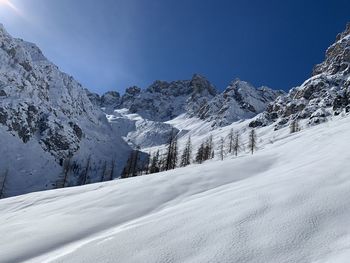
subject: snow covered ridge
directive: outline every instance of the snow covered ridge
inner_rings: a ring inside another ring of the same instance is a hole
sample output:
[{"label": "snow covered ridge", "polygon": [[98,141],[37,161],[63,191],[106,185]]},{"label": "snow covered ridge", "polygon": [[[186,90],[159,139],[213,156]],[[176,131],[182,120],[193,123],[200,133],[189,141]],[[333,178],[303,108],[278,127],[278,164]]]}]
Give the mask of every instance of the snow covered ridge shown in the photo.
[{"label": "snow covered ridge", "polygon": [[[144,91],[137,87],[129,87],[121,98],[119,94],[114,94],[113,98],[110,96],[111,92],[102,95],[99,102],[99,106],[108,110],[109,108],[116,109],[128,108],[131,113],[136,113],[146,119],[161,122],[170,120],[186,112],[190,115],[196,114],[201,107],[206,104],[215,96],[217,92],[212,84],[202,76],[195,74],[191,80],[177,81],[170,82],[162,81],[156,81]],[[96,98],[96,94],[89,94],[89,97],[93,99]],[[105,100],[107,96],[109,99]]]},{"label": "snow covered ridge", "polygon": [[5,185],[2,197],[16,195],[38,190],[50,189],[62,186],[76,185],[110,179],[119,176],[126,160],[125,156],[131,150],[119,134],[113,131],[104,114],[100,109],[92,104],[84,91],[83,87],[70,76],[60,71],[55,65],[48,61],[37,46],[19,39],[12,38],[0,25],[0,153],[2,157],[0,161],[0,186],[5,181]]},{"label": "snow covered ridge", "polygon": [[316,124],[326,121],[329,116],[340,114],[342,111],[349,112],[350,108],[350,23],[348,23],[345,31],[337,35],[336,42],[327,49],[325,61],[315,66],[312,77],[304,82],[300,87],[293,88],[287,95],[280,97],[268,106],[267,111],[260,115],[258,119],[252,122],[250,126],[253,127],[264,126],[276,122],[276,130],[284,126],[296,119],[308,119],[310,124]]},{"label": "snow covered ridge", "polygon": [[266,110],[268,104],[284,93],[283,91],[278,91],[263,87],[257,89],[248,83],[237,79],[230,84],[225,91],[220,94],[209,81],[199,74],[195,74],[191,80],[185,80],[169,82],[163,81],[155,81],[151,86],[144,90],[137,87],[132,87],[128,88],[123,96],[116,92],[108,92],[100,97],[97,94],[87,93],[92,102],[106,110],[109,114],[115,109],[127,108],[132,113],[136,113],[145,119],[160,122],[168,121],[184,113],[189,117],[198,117],[204,120],[211,122],[215,120],[215,126],[224,126],[238,120],[250,118]]},{"label": "snow covered ridge", "polygon": [[278,97],[286,93],[283,91],[269,89],[271,88],[263,87],[257,89],[247,82],[236,79],[221,93],[216,96],[206,105],[199,110],[198,115],[202,120],[214,121],[213,126],[225,126],[237,121],[244,119],[249,119],[266,110],[267,106]]},{"label": "snow covered ridge", "polygon": [[[332,121],[292,134],[285,128],[265,134],[264,143],[272,139],[273,143],[260,144],[260,150],[254,155],[243,155],[238,158],[228,158],[224,161],[214,161],[199,165],[194,165],[164,173],[72,188],[61,189],[31,194],[0,200],[0,258],[2,263],[23,262],[37,263],[104,262],[172,262],[176,263],[205,262],[294,263],[306,262],[327,263],[348,262],[350,255],[349,243],[350,197],[350,154],[347,143],[350,139],[350,119],[338,116]],[[260,130],[274,128],[266,127]]]}]

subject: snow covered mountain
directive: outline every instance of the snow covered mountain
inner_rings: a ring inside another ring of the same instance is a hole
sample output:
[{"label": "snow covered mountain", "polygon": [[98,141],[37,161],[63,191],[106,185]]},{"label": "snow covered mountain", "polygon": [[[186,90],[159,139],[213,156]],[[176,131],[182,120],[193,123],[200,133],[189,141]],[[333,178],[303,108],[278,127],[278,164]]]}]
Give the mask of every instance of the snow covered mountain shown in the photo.
[{"label": "snow covered mountain", "polygon": [[135,113],[131,113],[126,109],[122,109],[118,110],[114,110],[113,114],[107,115],[108,120],[112,126],[118,133],[122,135],[125,141],[130,144],[131,147],[135,149],[140,147],[142,149],[150,147],[162,145],[166,144],[172,131],[175,130],[176,132],[180,131],[172,125],[167,123],[162,122],[158,122],[144,119],[139,115]]},{"label": "snow covered mountain", "polygon": [[[318,262],[347,262],[350,256],[349,241],[350,199],[349,154],[347,142],[350,137],[350,23],[327,51],[325,61],[314,68],[313,76],[287,94],[264,87],[256,89],[251,84],[236,79],[221,94],[202,76],[195,74],[191,80],[169,82],[157,81],[145,90],[135,87],[128,88],[123,96],[116,92],[109,92],[101,96],[90,92],[47,60],[35,45],[12,37],[0,26],[0,184],[5,186],[0,198],[33,191],[98,182],[102,183],[28,194],[0,200],[0,261],[5,262],[234,262]],[[145,151],[163,151],[168,138],[175,128],[178,137],[174,145],[175,151],[182,151],[187,141],[191,138],[190,150],[196,151],[211,136],[210,159],[201,164],[194,162],[194,151],[191,155],[191,165],[150,175],[105,182],[119,175],[132,148],[141,148]],[[228,134],[233,131],[237,134],[239,156],[226,152]],[[291,133],[288,125],[296,119],[302,129]],[[252,155],[250,151],[253,129],[257,151]],[[223,161],[218,154],[226,155]]]},{"label": "snow covered mountain", "polygon": [[[17,195],[32,191],[62,187],[62,179],[65,185],[76,185],[118,177],[126,160],[126,156],[130,149],[118,133],[113,130],[102,111],[91,103],[82,86],[70,76],[62,72],[53,64],[47,60],[37,46],[19,39],[12,38],[1,25],[0,30],[0,153],[0,182],[5,184],[3,196]],[[106,94],[105,100],[109,100]]]},{"label": "snow covered mountain", "polygon": [[[156,81],[145,90],[135,87],[128,88],[123,96],[113,90],[100,96],[85,89],[70,76],[60,71],[57,66],[48,61],[37,46],[19,39],[12,38],[1,25],[0,32],[1,47],[0,52],[1,61],[0,70],[0,126],[2,153],[7,155],[0,162],[0,185],[5,185],[2,197],[16,195],[34,191],[96,182],[118,177],[125,164],[130,148],[159,146],[165,144],[172,130],[179,130],[171,124],[163,123],[183,115],[187,118],[200,118],[209,122],[216,121],[218,125],[226,125],[233,121],[253,116],[265,109],[268,102],[274,99],[280,93],[267,89],[257,89],[244,82],[237,81],[237,89],[231,87],[220,95],[211,83],[202,76],[196,74],[189,80],[168,82]],[[182,130],[183,135],[189,131]]]},{"label": "snow covered mountain", "polygon": [[243,132],[251,127],[261,127],[273,125],[276,130],[286,126],[295,119],[307,119],[307,125],[325,122],[330,116],[349,111],[350,92],[349,88],[350,38],[350,24],[345,31],[337,36],[337,41],[327,51],[325,61],[315,67],[313,76],[299,87],[292,89],[288,94],[264,87],[255,88],[247,82],[236,79],[221,94],[205,77],[195,74],[190,80],[167,82],[158,80],[145,90],[135,87],[128,88],[122,97],[118,92],[112,91],[100,96],[85,89],[70,76],[62,72],[53,64],[47,60],[39,49],[33,44],[11,37],[1,25],[0,32],[0,102],[0,134],[1,152],[4,157],[0,161],[0,183],[6,181],[4,197],[33,191],[102,181],[118,177],[124,166],[131,147],[147,150],[164,145],[173,129],[179,132],[180,141],[187,135],[206,135],[211,131],[227,126],[234,122],[251,119],[246,127],[241,127]]},{"label": "snow covered mountain", "polygon": [[170,123],[175,119],[185,122],[191,119],[194,123],[198,118],[211,125],[212,129],[229,125],[233,122],[241,120],[249,119],[266,110],[267,106],[279,96],[285,94],[283,91],[273,90],[266,87],[256,88],[246,82],[236,79],[221,93],[216,90],[212,84],[201,75],[195,74],[191,80],[174,81],[169,83],[164,81],[156,81],[151,86],[144,90],[134,86],[127,89],[123,96],[116,92],[108,92],[100,96],[87,91],[88,96],[93,104],[101,108],[106,114],[112,126],[122,131],[124,139],[133,147],[149,148],[155,146],[160,146],[166,143],[173,129],[178,132],[178,138],[188,133],[187,129],[179,129]]},{"label": "snow covered mountain", "polygon": [[145,90],[135,87],[128,88],[122,98],[119,108],[127,108],[132,113],[136,113],[144,118],[149,120],[162,122],[170,120],[184,113],[191,115],[196,114],[201,107],[205,105],[215,96],[217,92],[213,85],[203,77],[195,73],[191,80],[177,81],[170,82],[162,81],[156,81]]},{"label": "snow covered mountain", "polygon": [[278,91],[263,87],[257,89],[250,84],[246,82],[238,80],[233,81],[222,93],[218,92],[212,84],[201,75],[195,74],[191,80],[174,81],[169,83],[165,81],[155,81],[151,86],[144,90],[134,86],[127,89],[122,97],[118,92],[108,92],[100,97],[96,94],[88,92],[88,96],[94,104],[105,109],[107,113],[112,113],[114,109],[121,109],[126,108],[132,113],[137,113],[143,118],[148,120],[160,122],[168,121],[185,113],[189,117],[198,117],[204,120],[211,122],[215,120],[215,126],[222,126],[227,125],[235,121],[250,118],[266,110],[268,104],[284,93],[283,91]]},{"label": "snow covered mountain", "polygon": [[214,121],[214,126],[224,126],[243,119],[249,119],[266,110],[268,104],[273,101],[279,96],[285,94],[283,91],[273,90],[266,87],[262,87],[257,89],[247,82],[236,79],[221,93],[216,96],[206,105],[200,109],[198,116],[202,119],[209,121]]},{"label": "snow covered mountain", "polygon": [[270,104],[266,111],[261,116],[251,123],[251,127],[264,126],[276,121],[276,130],[296,119],[307,119],[310,125],[326,121],[327,117],[350,111],[350,23],[346,26],[346,30],[338,35],[335,43],[328,48],[326,52],[326,58],[324,62],[315,66],[312,77],[304,82],[300,87],[293,88],[287,95],[279,97],[276,101]]}]

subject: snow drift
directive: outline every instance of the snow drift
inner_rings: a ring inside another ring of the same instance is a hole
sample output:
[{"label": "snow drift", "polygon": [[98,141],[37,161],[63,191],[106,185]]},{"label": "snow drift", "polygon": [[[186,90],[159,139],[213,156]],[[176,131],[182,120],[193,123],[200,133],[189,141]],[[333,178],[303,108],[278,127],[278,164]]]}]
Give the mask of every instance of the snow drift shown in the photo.
[{"label": "snow drift", "polygon": [[34,193],[6,199],[0,201],[0,256],[1,262],[194,262],[346,262],[350,255],[349,243],[350,239],[350,203],[349,153],[346,142],[350,141],[350,126],[349,117],[337,119],[290,135],[283,129],[276,131],[272,141],[264,138],[256,155],[243,154],[238,158],[228,158],[224,161],[214,161],[152,175],[73,188]]}]

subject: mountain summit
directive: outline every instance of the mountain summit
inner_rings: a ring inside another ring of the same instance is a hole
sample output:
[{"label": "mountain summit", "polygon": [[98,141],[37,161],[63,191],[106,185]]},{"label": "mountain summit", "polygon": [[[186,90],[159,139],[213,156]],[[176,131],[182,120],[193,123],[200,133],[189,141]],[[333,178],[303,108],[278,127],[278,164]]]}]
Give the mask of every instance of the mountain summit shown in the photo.
[{"label": "mountain summit", "polygon": [[336,42],[327,49],[325,61],[315,66],[312,77],[305,81],[301,86],[291,89],[288,94],[280,97],[268,106],[267,110],[254,121],[251,124],[252,127],[263,126],[276,122],[276,130],[297,119],[308,119],[308,123],[311,125],[326,121],[328,116],[338,115],[343,111],[350,112],[350,23],[348,23],[345,31],[339,34],[336,39]]},{"label": "mountain summit", "polygon": [[96,94],[87,93],[92,102],[105,109],[109,113],[116,109],[126,108],[132,113],[137,113],[142,117],[149,120],[161,122],[168,121],[184,113],[189,117],[198,117],[203,120],[213,122],[215,126],[225,126],[235,121],[253,117],[265,110],[270,102],[274,101],[279,96],[285,93],[282,91],[277,91],[266,87],[256,88],[247,82],[236,79],[221,93],[204,77],[198,74],[194,74],[191,80],[181,80],[169,82],[163,81],[156,81],[150,86],[144,90],[137,87],[131,87],[126,90],[124,95],[122,96],[115,92],[108,92],[100,97]]}]

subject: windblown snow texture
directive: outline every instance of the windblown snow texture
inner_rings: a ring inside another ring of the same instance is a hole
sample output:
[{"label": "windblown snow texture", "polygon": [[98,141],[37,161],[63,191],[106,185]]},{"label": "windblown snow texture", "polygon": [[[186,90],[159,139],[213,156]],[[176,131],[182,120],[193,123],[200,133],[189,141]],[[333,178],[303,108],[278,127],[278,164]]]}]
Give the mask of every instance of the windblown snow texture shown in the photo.
[{"label": "windblown snow texture", "polygon": [[261,139],[256,155],[241,153],[239,158],[228,158],[224,161],[214,161],[162,173],[92,185],[29,194],[0,201],[0,254],[1,262],[90,262],[268,262],[272,263],[327,262],[346,262],[350,256],[349,244],[350,196],[349,160],[350,156],[346,142],[350,141],[350,117],[337,119],[290,135],[287,127],[273,133],[273,127],[262,128],[258,134]]}]

